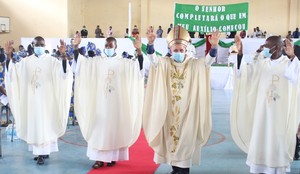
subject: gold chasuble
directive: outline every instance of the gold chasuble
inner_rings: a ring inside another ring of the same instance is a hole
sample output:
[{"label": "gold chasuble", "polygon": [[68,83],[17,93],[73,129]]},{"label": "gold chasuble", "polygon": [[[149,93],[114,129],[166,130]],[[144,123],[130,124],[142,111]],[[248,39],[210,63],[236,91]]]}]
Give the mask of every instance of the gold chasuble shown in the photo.
[{"label": "gold chasuble", "polygon": [[61,136],[65,133],[69,112],[72,88],[73,74],[67,62],[66,74],[63,71],[62,62],[47,54],[44,54],[38,58],[34,55],[27,57],[16,63],[10,62],[8,70],[5,80],[7,94],[10,106],[16,122],[16,130],[18,136],[29,144],[42,146],[51,142]]},{"label": "gold chasuble", "polygon": [[130,59],[127,59],[117,56],[109,58],[105,57],[100,57],[86,58],[82,56],[79,56],[77,62],[77,72],[75,80],[74,102],[75,113],[77,117],[83,136],[88,143],[88,146],[95,150],[104,151],[114,150],[131,146],[137,139],[140,133],[142,122],[142,113],[144,93],[144,83],[138,62]]},{"label": "gold chasuble", "polygon": [[154,149],[155,153],[154,161],[157,163],[166,163],[180,167],[189,167],[193,164],[199,165],[201,148],[208,140],[211,130],[211,102],[210,79],[210,66],[206,64],[205,59],[188,59],[181,63],[176,62],[171,58],[165,57],[158,60],[157,66],[151,64],[147,87],[143,115],[143,126],[145,134],[150,146]]},{"label": "gold chasuble", "polygon": [[[296,134],[299,122],[299,75],[298,60],[294,59],[292,63],[285,55],[276,60],[272,60],[268,58],[264,59],[261,55],[258,55],[252,64],[242,64],[240,70],[239,75],[236,75],[234,89],[231,111],[231,133],[234,141],[242,150],[248,154],[247,161],[247,165],[257,165],[272,168],[277,168],[288,167],[293,160],[296,142]],[[290,79],[291,76],[295,76],[297,80]]]}]

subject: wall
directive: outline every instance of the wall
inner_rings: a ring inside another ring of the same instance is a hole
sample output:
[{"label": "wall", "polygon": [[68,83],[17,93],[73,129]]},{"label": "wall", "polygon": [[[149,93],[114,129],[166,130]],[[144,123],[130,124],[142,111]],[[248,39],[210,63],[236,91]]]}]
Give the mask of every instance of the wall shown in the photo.
[{"label": "wall", "polygon": [[295,7],[297,10],[296,9],[297,13],[298,14],[292,14],[294,15],[298,16],[297,17],[296,21],[297,19],[297,26],[300,26],[300,1],[299,0],[295,0],[297,1],[297,6]]},{"label": "wall", "polygon": [[[288,25],[289,17],[289,0],[281,1],[283,0],[261,0],[257,1],[255,0],[251,0],[250,2],[249,13],[251,14],[249,17],[249,28],[252,32],[254,27],[259,26],[261,30],[266,31],[270,34],[278,35],[282,35],[284,38],[287,34],[287,31],[290,30]],[[266,8],[269,6],[271,8]]]},{"label": "wall", "polygon": [[[288,30],[295,30],[295,28],[300,26],[300,4],[299,0],[227,0],[226,4],[245,2],[249,2],[249,33],[252,33],[254,27],[258,26],[263,30],[271,34],[275,34],[285,36]],[[164,31],[163,37],[165,37],[167,29],[173,21],[173,17],[174,3],[196,4],[211,5],[215,5],[224,4],[224,0],[216,0],[212,1],[202,0],[131,0],[132,3],[132,25],[137,24],[141,34],[144,38],[148,26],[152,25],[157,29],[160,24]],[[81,0],[86,2],[84,6],[84,24],[88,26],[88,28],[91,33],[90,37],[94,37],[93,33],[95,28],[99,24],[103,32],[105,33],[110,25],[112,24],[116,37],[123,37],[128,24],[128,3],[130,0],[112,0],[108,1],[100,0]]]},{"label": "wall", "polygon": [[[94,31],[95,31],[97,25],[99,25],[103,32],[105,36],[109,26],[112,26],[115,37],[124,37],[125,29],[128,28],[128,8],[130,0],[108,0],[110,1],[104,0],[85,0],[84,7],[84,20],[82,25],[86,26],[89,32],[88,37],[95,37]],[[141,16],[140,8],[141,4],[141,0],[131,0],[132,4],[132,27],[136,25],[140,27],[141,20],[140,16]]]},{"label": "wall", "polygon": [[34,37],[38,35],[45,37],[67,37],[67,0],[28,0],[24,1],[18,0],[0,0],[0,16],[9,16],[11,21],[10,26],[11,29],[9,33],[0,34],[0,45],[4,46],[4,43],[9,40],[15,40],[15,45],[19,45],[21,37]]},{"label": "wall", "polygon": [[84,19],[84,0],[67,0],[67,19],[68,25],[67,29],[68,37],[73,37],[73,36],[76,32],[82,28],[82,26]]},{"label": "wall", "polygon": [[[284,36],[286,35],[288,30],[294,30],[295,26],[299,26],[300,22],[299,15],[296,13],[300,11],[299,5],[297,6],[293,5],[294,4],[299,3],[298,0],[243,0],[227,0],[226,4],[238,3],[243,2],[249,2],[249,18],[248,24],[249,32],[252,33],[254,27],[259,26],[263,30],[267,30],[267,32],[271,32],[274,34],[280,34]],[[160,25],[162,25],[164,31],[167,31],[168,25],[173,22],[173,17],[174,3],[193,4],[213,5],[217,5],[224,4],[225,0],[216,0],[212,1],[202,0],[169,0],[165,1],[157,0],[149,0],[149,21],[148,25],[154,25],[156,28]],[[298,16],[298,18],[292,21],[294,25],[290,28],[288,23],[290,14],[293,18],[293,16]],[[293,10],[291,14],[289,12],[289,7],[290,1],[292,1],[291,9]],[[165,15],[160,15],[162,11]],[[166,36],[166,32],[164,32],[164,36]]]},{"label": "wall", "polygon": [[[160,24],[164,31],[164,38],[166,35],[166,31],[173,19],[174,2],[192,4],[200,4],[209,5],[224,4],[224,0],[216,0],[212,1],[202,0],[108,0],[28,0],[24,1],[18,0],[0,0],[0,16],[9,16],[11,19],[11,32],[6,34],[0,34],[0,45],[4,45],[7,40],[15,40],[17,45],[21,37],[32,37],[39,35],[46,37],[71,37],[78,30],[79,32],[84,24],[89,31],[89,37],[94,37],[94,30],[98,24],[105,34],[110,24],[113,28],[115,37],[124,37],[125,30],[128,26],[128,3],[132,2],[132,20],[131,27],[136,24],[140,30],[141,35],[145,37],[146,30],[149,25],[153,25],[156,30]],[[258,26],[269,33],[285,36],[288,30],[295,30],[296,27],[300,27],[300,4],[299,0],[227,0],[226,3],[231,4],[229,3],[249,2],[249,29],[251,34],[254,27]]]}]

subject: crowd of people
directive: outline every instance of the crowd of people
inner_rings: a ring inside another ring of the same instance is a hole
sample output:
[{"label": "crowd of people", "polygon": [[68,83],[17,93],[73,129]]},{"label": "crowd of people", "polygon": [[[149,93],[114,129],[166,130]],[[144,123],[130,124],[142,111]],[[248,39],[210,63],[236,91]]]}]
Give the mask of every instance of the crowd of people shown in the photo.
[{"label": "crowd of people", "polygon": [[[156,38],[162,37],[163,31],[160,25],[156,31],[151,26],[147,30],[147,58],[151,63],[147,85],[144,90],[144,74],[142,44],[137,26],[134,27],[131,34],[134,38],[133,44],[137,54],[129,59],[116,53],[116,48],[121,49],[113,35],[112,25],[107,29],[105,44],[102,55],[96,55],[94,44],[88,45],[93,51],[86,55],[80,46],[82,38],[86,38],[88,34],[86,27],[76,34],[68,46],[62,39],[57,49],[53,50],[51,54],[45,50],[45,39],[38,35],[29,46],[27,52],[21,44],[18,51],[14,50],[14,42],[9,40],[1,50],[0,55],[4,57],[2,66],[6,69],[5,80],[5,91],[16,123],[18,136],[27,143],[35,158],[37,164],[43,165],[49,157],[50,153],[58,151],[57,139],[65,133],[69,113],[73,80],[75,76],[74,95],[74,109],[83,136],[88,143],[87,154],[90,160],[94,161],[92,168],[97,169],[106,166],[111,167],[116,165],[117,161],[129,160],[129,153],[128,148],[137,140],[142,126],[149,145],[154,151],[154,161],[159,164],[166,163],[172,166],[172,174],[188,174],[192,165],[199,165],[201,150],[208,140],[212,129],[210,75],[210,68],[216,57],[221,33],[218,31],[212,32],[208,38],[211,48],[205,58],[194,58],[194,54],[189,54],[191,39],[195,34],[181,27],[170,24],[166,37],[169,50],[168,55],[163,57],[156,54],[154,45]],[[231,133],[236,144],[247,153],[247,164],[250,168],[250,173],[284,173],[290,171],[290,165],[294,157],[299,158],[299,132],[297,133],[300,113],[298,111],[299,95],[299,46],[293,46],[289,39],[282,41],[281,36],[269,36],[263,45],[259,45],[251,63],[244,63],[243,58],[243,48],[242,37],[246,34],[242,32],[233,34],[237,51],[235,81],[231,111]],[[97,25],[94,36],[104,37],[101,28]],[[254,37],[263,37],[264,33],[256,27]]]},{"label": "crowd of people", "polygon": [[[239,35],[240,35],[241,38],[267,38],[273,34],[268,34],[267,31],[262,31],[258,26],[254,28],[253,27],[253,32],[251,34],[250,32],[245,30],[241,31]],[[113,33],[112,26],[109,26],[105,36],[99,26],[98,24],[95,30],[95,37],[98,38],[102,38],[114,36]],[[286,38],[290,39],[293,38],[299,38],[300,36],[299,28],[297,27],[293,32],[288,30],[288,35],[287,33]],[[130,36],[134,36],[133,37],[137,34],[139,34],[139,30],[136,24],[134,27],[131,33],[129,33],[129,29],[127,28],[126,27],[124,37],[126,38]],[[206,33],[196,32],[189,31],[189,34],[191,38],[204,38]],[[156,31],[157,38],[163,38],[164,31],[162,28],[162,26],[158,26],[158,28]],[[88,32],[86,28],[86,26],[83,26],[81,33],[82,38],[86,38],[88,36]],[[236,34],[236,31],[226,32],[226,38],[234,38]],[[173,24],[170,24],[166,34],[168,34],[173,27]]]}]

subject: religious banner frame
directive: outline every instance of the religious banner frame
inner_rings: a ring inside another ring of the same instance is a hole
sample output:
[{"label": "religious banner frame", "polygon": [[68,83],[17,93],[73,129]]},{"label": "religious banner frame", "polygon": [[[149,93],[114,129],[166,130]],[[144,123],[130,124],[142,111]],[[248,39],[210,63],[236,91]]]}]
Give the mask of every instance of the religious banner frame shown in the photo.
[{"label": "religious banner frame", "polygon": [[204,33],[209,33],[218,30],[222,32],[240,31],[244,30],[248,30],[248,9],[249,5],[247,1],[243,3],[234,4],[216,5],[201,5],[183,4],[175,3],[174,12],[174,26],[179,25],[189,31]]}]

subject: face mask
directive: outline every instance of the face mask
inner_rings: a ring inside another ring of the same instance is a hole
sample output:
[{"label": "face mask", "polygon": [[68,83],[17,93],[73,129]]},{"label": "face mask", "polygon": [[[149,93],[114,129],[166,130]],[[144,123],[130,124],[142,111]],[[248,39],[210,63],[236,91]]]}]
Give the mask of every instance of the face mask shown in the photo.
[{"label": "face mask", "polygon": [[183,62],[185,57],[185,53],[175,52],[173,52],[172,56],[175,61],[181,63]]},{"label": "face mask", "polygon": [[115,53],[115,50],[113,48],[109,49],[106,49],[105,47],[104,52],[108,57],[112,57]]},{"label": "face mask", "polygon": [[262,51],[262,52],[264,56],[264,57],[269,58],[270,58],[272,54],[270,53],[270,49],[265,47],[264,47]]},{"label": "face mask", "polygon": [[274,48],[274,45],[271,49],[269,48],[264,47],[262,51],[262,52],[264,56],[264,57],[269,58],[270,58],[275,51],[272,53],[270,53],[270,50]]},{"label": "face mask", "polygon": [[39,56],[45,53],[45,47],[34,47],[34,53],[38,56]]}]

